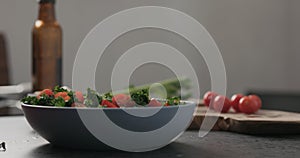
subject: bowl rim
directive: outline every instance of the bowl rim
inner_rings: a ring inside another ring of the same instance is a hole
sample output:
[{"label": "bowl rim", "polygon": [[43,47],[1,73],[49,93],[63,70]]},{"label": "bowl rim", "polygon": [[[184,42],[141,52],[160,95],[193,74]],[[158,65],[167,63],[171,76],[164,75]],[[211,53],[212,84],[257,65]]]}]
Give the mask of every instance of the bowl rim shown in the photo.
[{"label": "bowl rim", "polygon": [[108,108],[90,107],[58,107],[52,106],[40,105],[36,105],[26,104],[22,102],[21,101],[21,106],[24,107],[36,108],[43,109],[54,109],[71,110],[82,110],[80,109],[89,110],[121,110],[126,109],[126,110],[147,109],[158,109],[165,108],[163,109],[175,108],[181,106],[179,107],[184,107],[193,105],[196,106],[197,104],[196,102],[192,101],[180,100],[181,102],[185,102],[185,104],[180,104],[171,106],[167,106],[149,107],[128,107],[112,108]]}]

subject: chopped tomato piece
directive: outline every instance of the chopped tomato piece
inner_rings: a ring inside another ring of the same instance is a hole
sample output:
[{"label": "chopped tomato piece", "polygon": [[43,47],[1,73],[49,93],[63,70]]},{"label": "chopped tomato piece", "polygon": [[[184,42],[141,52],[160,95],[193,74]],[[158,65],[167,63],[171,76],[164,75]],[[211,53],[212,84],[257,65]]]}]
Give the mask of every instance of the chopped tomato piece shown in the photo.
[{"label": "chopped tomato piece", "polygon": [[39,93],[37,97],[37,98],[41,98],[39,97],[42,96],[44,94],[48,96],[53,96],[54,94],[52,90],[50,89],[45,89]]},{"label": "chopped tomato piece", "polygon": [[112,103],[116,105],[121,106],[129,107],[134,106],[135,102],[134,104],[134,101],[132,101],[130,96],[125,94],[119,94],[115,95],[112,99]]},{"label": "chopped tomato piece", "polygon": [[73,107],[86,107],[84,104],[80,103],[74,103],[70,106]]},{"label": "chopped tomato piece", "polygon": [[101,105],[105,106],[109,108],[118,108],[120,107],[112,103],[107,100],[102,100]]},{"label": "chopped tomato piece", "polygon": [[65,101],[66,102],[67,102],[71,99],[67,92],[59,92],[55,94],[55,98],[62,97]]},{"label": "chopped tomato piece", "polygon": [[83,103],[84,101],[84,97],[82,93],[83,92],[77,91],[76,90],[75,95],[79,103]]},{"label": "chopped tomato piece", "polygon": [[162,103],[158,101],[155,99],[151,99],[148,105],[150,107],[155,107],[162,106]]}]

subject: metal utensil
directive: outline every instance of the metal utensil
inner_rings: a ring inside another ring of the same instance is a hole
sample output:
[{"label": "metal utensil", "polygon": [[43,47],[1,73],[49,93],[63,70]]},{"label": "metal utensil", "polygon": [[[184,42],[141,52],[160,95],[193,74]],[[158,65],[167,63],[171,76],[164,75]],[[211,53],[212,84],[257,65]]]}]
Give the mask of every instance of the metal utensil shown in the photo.
[{"label": "metal utensil", "polygon": [[32,84],[29,82],[25,83],[22,83],[17,85],[1,86],[0,87],[0,98],[9,99],[19,99],[25,95],[26,93],[31,92],[32,88]]}]

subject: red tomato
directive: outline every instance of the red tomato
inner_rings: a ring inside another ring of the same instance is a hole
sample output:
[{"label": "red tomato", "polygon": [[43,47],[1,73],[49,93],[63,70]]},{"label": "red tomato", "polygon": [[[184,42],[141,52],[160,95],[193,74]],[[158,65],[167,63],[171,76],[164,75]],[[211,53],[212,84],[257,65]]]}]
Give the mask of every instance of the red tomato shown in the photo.
[{"label": "red tomato", "polygon": [[70,96],[69,97],[67,92],[59,92],[55,94],[55,98],[62,97],[65,101],[66,102],[67,102],[71,99]]},{"label": "red tomato", "polygon": [[157,107],[162,106],[161,102],[160,102],[155,99],[151,99],[148,105],[150,107]]},{"label": "red tomato", "polygon": [[71,107],[86,107],[84,104],[80,103],[72,103]]},{"label": "red tomato", "polygon": [[259,110],[262,106],[262,102],[259,96],[255,95],[249,95],[248,97],[253,100],[257,103],[258,108]]},{"label": "red tomato", "polygon": [[245,96],[241,98],[239,102],[239,108],[241,112],[248,114],[252,114],[258,111],[259,109],[255,100],[253,99],[251,99],[247,96]]},{"label": "red tomato", "polygon": [[82,93],[83,92],[77,91],[76,90],[75,95],[79,103],[83,103],[84,101],[84,97]]},{"label": "red tomato", "polygon": [[232,96],[231,99],[231,105],[236,112],[240,112],[239,105],[239,100],[244,96],[241,94],[236,94]]},{"label": "red tomato", "polygon": [[118,108],[118,106],[114,104],[107,100],[102,100],[101,105],[111,108]]},{"label": "red tomato", "polygon": [[[211,104],[209,103],[213,103],[212,102],[217,95],[217,93],[211,91],[207,91],[209,92],[206,92],[203,98],[203,99],[205,106],[209,107],[211,107],[209,105]],[[212,105],[211,108],[213,108]]]},{"label": "red tomato", "polygon": [[215,97],[212,104],[213,104],[213,106],[214,110],[219,112],[226,113],[228,112],[231,106],[230,101],[227,97],[220,95],[216,97]]},{"label": "red tomato", "polygon": [[112,99],[112,103],[116,105],[130,107],[130,106],[134,106],[134,101],[132,101],[130,96],[125,94],[119,94],[115,95]]},{"label": "red tomato", "polygon": [[54,94],[51,89],[45,89],[39,93],[37,97],[38,98],[40,98],[41,95],[45,94],[49,96],[53,96]]}]

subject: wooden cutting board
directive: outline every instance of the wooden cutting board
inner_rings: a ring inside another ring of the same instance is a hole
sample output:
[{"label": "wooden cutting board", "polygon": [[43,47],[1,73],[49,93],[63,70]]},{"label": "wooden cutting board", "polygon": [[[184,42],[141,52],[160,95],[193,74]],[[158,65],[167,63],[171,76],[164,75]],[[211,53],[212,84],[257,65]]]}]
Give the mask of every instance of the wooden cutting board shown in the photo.
[{"label": "wooden cutting board", "polygon": [[207,108],[203,106],[199,106],[197,110],[194,114],[194,119],[192,123],[189,128],[191,130],[199,130],[201,124],[205,117],[209,119],[218,119],[212,130],[217,130],[228,131],[247,134],[259,135],[268,134],[268,135],[273,134],[300,134],[300,113],[296,113],[280,111],[270,110],[261,110],[254,114],[249,115],[238,113],[231,112],[218,115],[216,112],[211,112],[206,114]]}]

